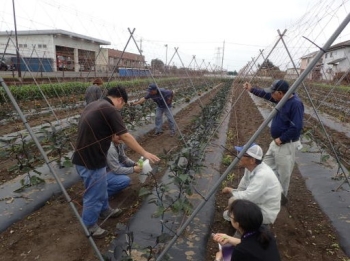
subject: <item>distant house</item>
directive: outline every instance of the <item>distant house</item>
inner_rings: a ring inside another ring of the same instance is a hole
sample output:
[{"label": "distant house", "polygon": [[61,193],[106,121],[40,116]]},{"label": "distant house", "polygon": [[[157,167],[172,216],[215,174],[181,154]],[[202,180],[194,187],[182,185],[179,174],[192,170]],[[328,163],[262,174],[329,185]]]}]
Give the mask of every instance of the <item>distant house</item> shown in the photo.
[{"label": "distant house", "polygon": [[286,71],[286,73],[284,77],[286,79],[294,80],[297,79],[301,72],[300,68],[288,68]]},{"label": "distant house", "polygon": [[323,58],[323,62],[322,79],[327,80],[334,80],[337,75],[341,75],[348,71],[350,67],[350,60],[349,62],[350,54],[350,41],[345,41],[334,45],[330,47],[324,55]]},{"label": "distant house", "polygon": [[[322,59],[324,58],[321,58],[316,65],[307,76],[306,79],[311,80],[319,80],[321,79]],[[318,52],[312,52],[300,58],[300,73],[304,72],[307,67],[310,63],[315,57]]]},{"label": "distant house", "polygon": [[142,69],[146,66],[145,58],[143,55],[131,53],[129,52],[125,52],[118,50],[106,48],[101,48],[101,51],[99,56],[97,59],[96,63],[106,67],[101,70],[105,71],[107,69],[110,71],[123,67],[124,68],[135,68]]}]

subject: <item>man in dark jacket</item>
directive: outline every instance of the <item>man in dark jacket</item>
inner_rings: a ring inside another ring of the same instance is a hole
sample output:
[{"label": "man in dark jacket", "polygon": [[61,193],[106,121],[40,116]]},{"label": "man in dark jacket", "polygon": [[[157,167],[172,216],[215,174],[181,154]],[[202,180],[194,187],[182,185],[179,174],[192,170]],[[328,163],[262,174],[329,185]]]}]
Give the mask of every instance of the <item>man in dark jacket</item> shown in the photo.
[{"label": "man in dark jacket", "polygon": [[157,84],[150,84],[148,88],[148,92],[146,96],[133,103],[133,105],[142,104],[148,99],[152,99],[157,105],[155,121],[155,126],[156,128],[155,133],[155,137],[163,133],[162,129],[163,121],[163,114],[165,114],[168,120],[170,131],[170,136],[175,136],[175,122],[171,110],[174,93],[172,90],[167,90],[162,88],[158,88]]},{"label": "man in dark jacket", "polygon": [[[295,151],[301,144],[299,140],[300,134],[303,126],[304,106],[298,95],[293,92],[281,109],[276,114],[271,123],[270,133],[273,139],[267,152],[264,157],[264,162],[274,170],[279,179],[283,189],[282,202],[283,206],[287,201],[287,197],[291,175],[295,161]],[[263,98],[276,104],[283,98],[289,89],[289,83],[283,80],[275,80],[270,88],[262,89],[257,87],[253,87],[250,83],[246,82],[243,88],[256,96]]]}]

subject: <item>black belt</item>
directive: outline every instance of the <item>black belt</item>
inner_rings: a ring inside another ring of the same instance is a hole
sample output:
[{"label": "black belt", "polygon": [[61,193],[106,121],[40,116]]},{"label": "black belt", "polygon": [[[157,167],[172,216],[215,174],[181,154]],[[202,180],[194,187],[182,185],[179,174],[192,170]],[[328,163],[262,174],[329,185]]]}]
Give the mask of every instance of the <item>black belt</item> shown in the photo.
[{"label": "black belt", "polygon": [[288,142],[284,142],[280,144],[286,144],[286,143],[299,141],[299,138],[291,140]]}]

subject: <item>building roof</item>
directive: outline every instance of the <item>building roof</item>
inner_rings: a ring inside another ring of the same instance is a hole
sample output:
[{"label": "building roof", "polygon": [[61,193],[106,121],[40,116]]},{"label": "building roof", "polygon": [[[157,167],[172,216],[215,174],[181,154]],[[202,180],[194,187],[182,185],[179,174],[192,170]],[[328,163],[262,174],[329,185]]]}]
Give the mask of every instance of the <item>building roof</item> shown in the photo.
[{"label": "building roof", "polygon": [[313,52],[312,52],[301,57],[300,59],[305,59],[312,58],[319,52],[317,51]]},{"label": "building roof", "polygon": [[[17,31],[17,35],[23,36],[30,35],[63,35],[69,37],[87,40],[100,45],[110,45],[111,43],[107,41],[87,36],[67,31],[58,29],[56,30],[57,29],[53,30],[29,30]],[[13,31],[8,32],[0,31],[0,36],[8,36],[15,35]]]},{"label": "building roof", "polygon": [[326,64],[330,64],[335,65],[340,64],[338,63],[346,59],[344,56],[343,58],[339,58],[329,62]]},{"label": "building roof", "polygon": [[350,47],[350,40],[342,42],[341,42],[337,44],[331,46],[328,50],[329,51],[340,49],[348,47]]},{"label": "building roof", "polygon": [[118,50],[112,49],[108,49],[108,56],[110,57],[121,58],[119,57],[123,56],[123,59],[138,61],[142,61],[143,62],[145,60],[143,55],[135,54],[136,53],[125,52]]}]

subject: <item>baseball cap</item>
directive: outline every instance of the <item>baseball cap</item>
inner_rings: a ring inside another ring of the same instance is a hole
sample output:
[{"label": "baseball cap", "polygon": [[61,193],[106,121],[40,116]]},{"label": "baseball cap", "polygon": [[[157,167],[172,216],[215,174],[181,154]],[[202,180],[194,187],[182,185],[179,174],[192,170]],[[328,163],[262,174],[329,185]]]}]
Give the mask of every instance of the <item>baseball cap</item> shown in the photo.
[{"label": "baseball cap", "polygon": [[157,90],[157,85],[153,83],[154,84],[150,84],[148,87],[148,91]]},{"label": "baseball cap", "polygon": [[[245,153],[252,157],[258,160],[262,160],[263,157],[263,153],[262,148],[258,145],[254,143],[253,143]],[[241,152],[246,145],[242,146],[235,146],[235,149],[239,152]]]},{"label": "baseball cap", "polygon": [[265,88],[264,91],[268,93],[271,93],[275,91],[282,91],[284,93],[288,92],[289,86],[288,82],[287,82],[283,80],[277,80],[272,83],[272,84],[269,88]]}]

